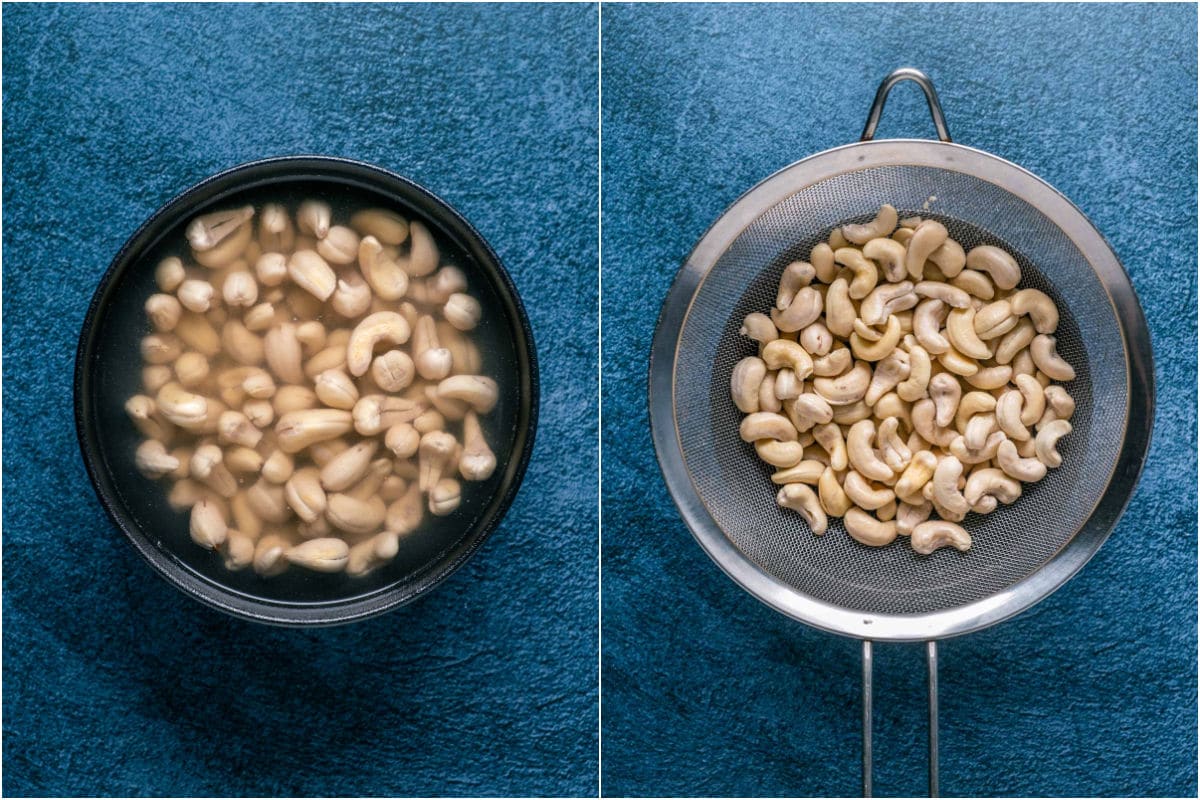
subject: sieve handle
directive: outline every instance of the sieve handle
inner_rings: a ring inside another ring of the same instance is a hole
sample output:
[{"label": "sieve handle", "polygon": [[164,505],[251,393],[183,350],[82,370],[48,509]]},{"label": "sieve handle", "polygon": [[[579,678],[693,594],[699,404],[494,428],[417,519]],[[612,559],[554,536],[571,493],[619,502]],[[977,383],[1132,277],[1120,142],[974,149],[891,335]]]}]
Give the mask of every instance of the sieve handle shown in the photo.
[{"label": "sieve handle", "polygon": [[863,142],[873,140],[888,95],[894,86],[904,81],[914,81],[924,93],[940,142],[952,142],[938,96],[931,80],[922,72],[916,69],[907,67],[894,70],[882,81],[873,100],[861,138]]},{"label": "sieve handle", "polygon": [[[873,747],[872,741],[873,677],[873,653],[871,640],[864,640],[862,644],[862,797],[867,798],[872,797]],[[926,645],[928,678],[929,728],[929,797],[934,798],[939,797],[938,693],[937,642],[930,640]]]}]

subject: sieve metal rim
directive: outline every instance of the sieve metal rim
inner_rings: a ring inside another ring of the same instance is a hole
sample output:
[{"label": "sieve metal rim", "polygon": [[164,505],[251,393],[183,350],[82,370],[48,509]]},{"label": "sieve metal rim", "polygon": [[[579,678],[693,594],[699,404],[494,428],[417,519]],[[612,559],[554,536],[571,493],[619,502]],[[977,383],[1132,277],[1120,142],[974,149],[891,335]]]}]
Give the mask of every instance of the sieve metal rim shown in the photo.
[{"label": "sieve metal rim", "polygon": [[[794,619],[831,633],[870,640],[927,641],[971,633],[1010,618],[1047,597],[1075,574],[1106,540],[1130,499],[1148,452],[1154,407],[1153,358],[1145,319],[1127,272],[1108,243],[1082,211],[1054,187],[1024,168],[984,151],[945,141],[895,139],[859,142],[824,151],[784,167],[746,192],[712,224],[681,267],[664,301],[652,345],[649,373],[649,404],[652,435],[662,473],[679,513],[702,548],[729,577],[761,602]],[[725,535],[706,508],[685,465],[674,412],[674,372],[680,337],[693,301],[708,272],[741,232],[777,203],[808,186],[846,172],[885,166],[925,166],[959,172],[996,185],[1031,205],[1061,229],[1086,258],[1108,296],[1121,329],[1128,388],[1124,439],[1111,477],[1088,518],[1065,546],[1036,572],[997,594],[964,606],[924,614],[890,615],[849,610],[811,597],[772,576],[746,557]]]}]

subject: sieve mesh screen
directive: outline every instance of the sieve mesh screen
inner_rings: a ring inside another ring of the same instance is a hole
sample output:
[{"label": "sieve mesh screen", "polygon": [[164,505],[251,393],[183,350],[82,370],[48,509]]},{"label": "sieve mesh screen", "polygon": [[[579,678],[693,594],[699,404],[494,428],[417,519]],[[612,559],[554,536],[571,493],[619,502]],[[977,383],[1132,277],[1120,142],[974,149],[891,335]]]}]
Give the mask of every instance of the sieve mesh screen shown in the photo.
[{"label": "sieve mesh screen", "polygon": [[[682,454],[697,493],[724,534],[749,560],[801,593],[844,608],[879,614],[921,614],[949,609],[990,597],[1034,573],[1066,544],[1087,519],[1111,479],[1123,440],[1128,401],[1128,377],[1119,321],[1102,284],[1082,254],[1060,228],[1029,204],[998,186],[958,171],[922,166],[886,166],[844,173],[800,189],[757,218],[733,241],[700,284],[684,322],[675,359],[673,405]],[[1059,307],[1058,351],[1076,370],[1076,379],[1065,386],[1077,403],[1072,433],[1059,443],[1065,462],[1037,484],[1025,485],[1021,499],[986,516],[970,514],[963,524],[975,539],[971,551],[940,550],[928,557],[914,553],[903,536],[887,548],[868,548],[852,540],[834,518],[825,536],[814,536],[799,515],[776,507],[772,471],[737,434],[742,416],[729,397],[729,376],[737,361],[756,352],[754,344],[737,333],[745,314],[770,309],[781,272],[791,260],[807,258],[812,246],[845,221],[869,221],[882,203],[892,203],[902,214],[938,219],[965,248],[992,243],[1015,255],[1022,268],[1021,287],[1033,286],[1049,294]]]}]

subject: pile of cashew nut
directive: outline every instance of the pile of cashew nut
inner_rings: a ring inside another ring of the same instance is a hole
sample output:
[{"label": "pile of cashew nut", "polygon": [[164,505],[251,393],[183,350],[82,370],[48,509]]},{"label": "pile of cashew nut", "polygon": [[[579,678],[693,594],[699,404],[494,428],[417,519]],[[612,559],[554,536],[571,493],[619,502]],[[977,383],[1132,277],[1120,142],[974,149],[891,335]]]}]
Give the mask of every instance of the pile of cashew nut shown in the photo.
[{"label": "pile of cashew nut", "polygon": [[986,244],[965,252],[938,221],[916,217],[900,220],[894,207],[885,204],[869,224],[844,224],[812,249],[809,260],[792,262],[782,273],[774,309],[746,316],[740,333],[758,343],[758,355],[741,359],[731,374],[732,401],[744,415],[739,434],[774,471],[778,505],[799,513],[816,535],[826,532],[829,516],[842,517],[848,534],[863,545],[884,546],[905,535],[916,552],[927,555],[946,545],[966,552],[972,537],[959,523],[972,511],[983,515],[1019,499],[1023,484],[1035,482],[1063,462],[1056,445],[1070,431],[1075,402],[1059,383],[1074,380],[1075,370],[1056,353],[1057,308],[1050,297],[1035,288],[1019,288],[1021,269],[1010,253]]},{"label": "pile of cashew nut", "polygon": [[438,245],[424,224],[378,207],[360,210],[339,225],[328,203],[310,199],[292,211],[282,205],[248,206],[199,216],[186,227],[186,259],[167,257],[156,268],[157,292],[144,303],[153,332],[141,339],[143,392],[127,400],[126,411],[144,438],[134,454],[137,467],[147,478],[171,480],[168,502],[178,511],[190,510],[189,533],[196,545],[219,551],[231,571],[251,567],[262,576],[274,576],[294,565],[317,571],[364,575],[393,559],[427,514],[448,515],[460,505],[463,481],[485,481],[496,469],[496,457],[486,441],[480,419],[498,404],[498,384],[480,373],[481,354],[468,334],[480,322],[481,310],[461,269],[441,263]]}]

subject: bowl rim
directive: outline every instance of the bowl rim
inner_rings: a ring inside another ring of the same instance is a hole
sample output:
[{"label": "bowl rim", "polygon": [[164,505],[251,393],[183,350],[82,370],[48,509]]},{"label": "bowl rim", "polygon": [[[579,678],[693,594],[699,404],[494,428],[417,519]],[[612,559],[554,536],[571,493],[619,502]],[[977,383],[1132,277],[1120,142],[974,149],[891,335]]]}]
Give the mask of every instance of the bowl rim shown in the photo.
[{"label": "bowl rim", "polygon": [[[514,282],[492,247],[460,212],[424,186],[384,168],[362,161],[316,153],[267,157],[242,163],[205,177],[161,204],[125,241],[101,277],[88,306],[80,332],[73,381],[73,402],[76,432],[89,480],[105,513],[157,574],[183,593],[211,607],[240,618],[273,625],[314,627],[341,624],[369,618],[422,598],[448,578],[478,550],[504,518],[523,481],[534,446],[540,402],[538,361],[531,324]],[[120,279],[187,209],[265,182],[300,180],[307,178],[369,187],[401,200],[449,231],[490,281],[512,324],[522,399],[517,415],[517,436],[511,457],[516,463],[489,503],[493,511],[441,558],[424,567],[416,580],[392,583],[359,596],[323,602],[292,603],[253,598],[225,587],[181,565],[142,530],[116,495],[102,456],[91,408],[91,365],[98,342],[98,322],[116,292]]]}]

